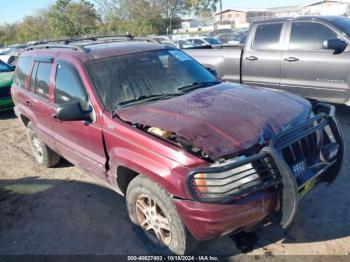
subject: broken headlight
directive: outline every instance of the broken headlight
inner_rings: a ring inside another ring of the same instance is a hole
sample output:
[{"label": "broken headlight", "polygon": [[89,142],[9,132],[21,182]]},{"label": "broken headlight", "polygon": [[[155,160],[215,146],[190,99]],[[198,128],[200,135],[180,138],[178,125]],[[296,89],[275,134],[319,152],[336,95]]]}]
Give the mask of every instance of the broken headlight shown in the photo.
[{"label": "broken headlight", "polygon": [[[278,180],[277,172],[270,157],[257,155],[248,159],[244,157],[237,158],[225,163],[219,165],[215,164],[207,169],[199,170],[191,174],[190,185],[195,198],[204,202],[211,202],[229,200],[233,198],[233,197],[242,196],[258,191],[277,184]],[[248,160],[252,158],[252,162]]]}]

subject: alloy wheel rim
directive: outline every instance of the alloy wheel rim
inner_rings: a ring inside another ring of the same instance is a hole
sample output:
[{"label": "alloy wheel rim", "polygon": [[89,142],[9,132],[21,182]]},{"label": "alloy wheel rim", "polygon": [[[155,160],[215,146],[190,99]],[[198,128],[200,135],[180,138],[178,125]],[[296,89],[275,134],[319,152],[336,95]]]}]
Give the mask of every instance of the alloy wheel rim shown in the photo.
[{"label": "alloy wheel rim", "polygon": [[40,144],[40,141],[36,135],[37,134],[32,133],[32,147],[34,152],[34,156],[35,155],[37,159],[41,160],[43,157],[43,151]]},{"label": "alloy wheel rim", "polygon": [[140,195],[136,201],[136,212],[139,224],[146,231],[153,232],[157,238],[162,243],[167,246],[171,243],[171,231],[168,219],[167,218],[162,210],[155,200],[146,195]]}]

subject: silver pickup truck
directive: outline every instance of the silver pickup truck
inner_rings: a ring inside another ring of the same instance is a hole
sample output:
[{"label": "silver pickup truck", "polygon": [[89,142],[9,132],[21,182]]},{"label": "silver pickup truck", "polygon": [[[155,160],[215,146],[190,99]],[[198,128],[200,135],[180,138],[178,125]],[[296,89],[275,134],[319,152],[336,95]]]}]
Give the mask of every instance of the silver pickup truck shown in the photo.
[{"label": "silver pickup truck", "polygon": [[255,22],[251,27],[247,37],[245,45],[240,48],[206,49],[200,49],[186,50],[187,53],[208,68],[214,70],[222,80],[289,91],[311,99],[350,105],[350,18],[338,16],[321,16],[313,17],[303,17],[278,19]]}]

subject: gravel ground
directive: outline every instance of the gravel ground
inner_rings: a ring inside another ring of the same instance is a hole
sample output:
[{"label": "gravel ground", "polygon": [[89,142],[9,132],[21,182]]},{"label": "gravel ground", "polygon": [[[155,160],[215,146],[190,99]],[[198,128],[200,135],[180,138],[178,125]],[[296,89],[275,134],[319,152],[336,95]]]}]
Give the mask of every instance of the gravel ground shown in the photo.
[{"label": "gravel ground", "polygon": [[[139,239],[135,236],[128,218],[123,198],[78,168],[64,162],[57,167],[50,169],[42,168],[35,163],[28,145],[24,129],[12,113],[0,113],[0,255],[17,254],[35,254],[86,255],[90,254],[121,255],[150,254]],[[319,186],[301,202],[299,212],[295,222],[288,231],[284,233],[276,224],[266,227],[257,232],[258,239],[254,250],[247,254],[272,256],[279,255],[310,255],[335,254],[339,255],[350,254],[350,178],[349,174],[350,112],[348,108],[339,107],[337,112],[343,128],[347,147],[345,164],[341,176],[331,187]],[[230,238],[224,238],[201,243],[195,253],[198,254],[236,256],[242,253]]]}]

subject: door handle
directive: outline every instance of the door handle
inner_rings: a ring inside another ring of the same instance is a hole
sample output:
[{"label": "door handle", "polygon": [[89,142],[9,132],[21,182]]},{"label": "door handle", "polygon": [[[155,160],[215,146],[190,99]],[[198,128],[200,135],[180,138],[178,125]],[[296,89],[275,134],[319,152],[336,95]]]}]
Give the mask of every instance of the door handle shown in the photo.
[{"label": "door handle", "polygon": [[254,61],[258,60],[259,59],[255,56],[250,56],[245,58],[247,59],[245,60]]},{"label": "door handle", "polygon": [[61,124],[62,121],[58,119],[56,114],[52,114],[51,116],[54,120],[55,121],[60,122]]},{"label": "door handle", "polygon": [[295,57],[290,57],[283,59],[288,62],[295,62],[299,61],[299,59]]}]

